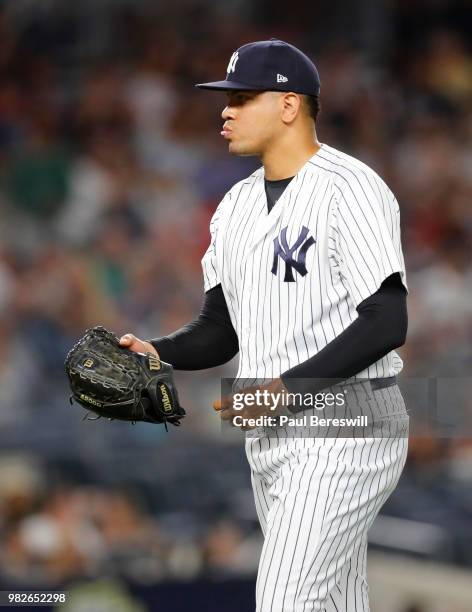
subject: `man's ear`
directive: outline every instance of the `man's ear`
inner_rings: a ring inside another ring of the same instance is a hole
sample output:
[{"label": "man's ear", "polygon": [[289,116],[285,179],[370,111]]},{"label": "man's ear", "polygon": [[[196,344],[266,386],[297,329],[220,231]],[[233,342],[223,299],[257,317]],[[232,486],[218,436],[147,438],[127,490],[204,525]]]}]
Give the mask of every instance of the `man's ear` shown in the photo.
[{"label": "man's ear", "polygon": [[299,113],[302,102],[300,95],[292,92],[287,92],[281,96],[282,113],[281,116],[283,123],[292,123],[295,119]]}]

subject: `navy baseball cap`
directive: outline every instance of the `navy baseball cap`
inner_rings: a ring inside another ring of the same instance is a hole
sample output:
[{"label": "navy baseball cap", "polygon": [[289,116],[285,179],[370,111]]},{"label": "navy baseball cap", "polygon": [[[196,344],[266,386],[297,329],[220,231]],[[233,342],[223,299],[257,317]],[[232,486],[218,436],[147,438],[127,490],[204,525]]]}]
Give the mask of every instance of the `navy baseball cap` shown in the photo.
[{"label": "navy baseball cap", "polygon": [[320,89],[320,81],[317,69],[313,63],[307,56],[294,46],[281,40],[273,38],[266,41],[259,41],[243,45],[233,53],[228,64],[226,80],[197,84],[196,87],[205,89],[218,90],[248,90],[271,91],[289,91],[312,96],[319,95]]}]

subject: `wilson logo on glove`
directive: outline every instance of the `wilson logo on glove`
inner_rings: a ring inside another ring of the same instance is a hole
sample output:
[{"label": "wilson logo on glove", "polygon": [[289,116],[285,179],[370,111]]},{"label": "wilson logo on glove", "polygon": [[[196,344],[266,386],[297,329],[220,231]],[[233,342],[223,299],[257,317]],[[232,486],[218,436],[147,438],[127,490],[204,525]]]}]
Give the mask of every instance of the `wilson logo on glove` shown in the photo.
[{"label": "wilson logo on glove", "polygon": [[160,384],[159,387],[162,397],[162,401],[163,407],[166,412],[168,412],[172,411],[172,404],[166,387],[164,384]]},{"label": "wilson logo on glove", "polygon": [[148,357],[149,369],[153,371],[157,371],[161,369],[161,361],[156,357],[154,355],[148,354]]}]

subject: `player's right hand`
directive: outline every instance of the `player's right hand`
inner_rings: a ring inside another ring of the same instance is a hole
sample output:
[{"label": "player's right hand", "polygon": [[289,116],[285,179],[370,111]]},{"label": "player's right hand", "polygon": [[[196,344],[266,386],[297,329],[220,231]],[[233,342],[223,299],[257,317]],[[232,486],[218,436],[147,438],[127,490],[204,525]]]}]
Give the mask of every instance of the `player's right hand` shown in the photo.
[{"label": "player's right hand", "polygon": [[121,337],[119,342],[121,346],[125,347],[134,352],[145,353],[150,353],[158,357],[159,357],[158,353],[151,343],[141,340],[129,332]]}]

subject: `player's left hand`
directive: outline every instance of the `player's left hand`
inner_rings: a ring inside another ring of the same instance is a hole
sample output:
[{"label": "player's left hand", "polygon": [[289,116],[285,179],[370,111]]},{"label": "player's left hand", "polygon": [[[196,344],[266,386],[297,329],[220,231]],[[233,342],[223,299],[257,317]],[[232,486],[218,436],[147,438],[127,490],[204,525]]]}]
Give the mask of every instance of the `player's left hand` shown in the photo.
[{"label": "player's left hand", "polygon": [[[248,422],[248,420],[264,416],[278,417],[284,410],[286,405],[283,401],[279,401],[276,406],[271,398],[275,395],[280,398],[289,392],[280,378],[272,381],[266,385],[249,387],[241,391],[236,395],[253,396],[258,392],[261,400],[253,405],[245,405],[239,409],[235,408],[235,394],[229,395],[221,399],[217,400],[213,403],[214,410],[219,413],[222,421],[228,421],[232,426],[237,427],[242,430],[248,430],[253,429],[257,426]],[[233,420],[236,416],[241,417],[237,423]],[[244,400],[239,403],[245,403]],[[243,421],[243,425],[239,424]]]}]

